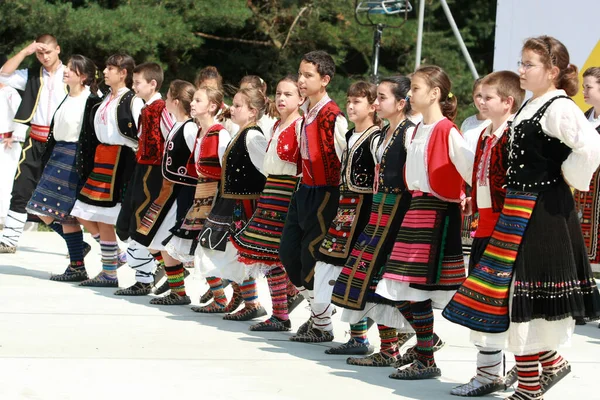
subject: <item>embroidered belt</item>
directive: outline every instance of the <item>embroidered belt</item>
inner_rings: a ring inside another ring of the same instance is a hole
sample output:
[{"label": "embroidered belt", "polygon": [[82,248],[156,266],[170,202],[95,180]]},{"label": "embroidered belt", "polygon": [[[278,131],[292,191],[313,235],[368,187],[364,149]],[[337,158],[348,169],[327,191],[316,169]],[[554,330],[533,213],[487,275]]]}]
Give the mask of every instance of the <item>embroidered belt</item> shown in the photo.
[{"label": "embroidered belt", "polygon": [[50,127],[48,126],[44,126],[32,124],[31,123],[30,138],[39,142],[47,142],[48,134],[49,136]]}]

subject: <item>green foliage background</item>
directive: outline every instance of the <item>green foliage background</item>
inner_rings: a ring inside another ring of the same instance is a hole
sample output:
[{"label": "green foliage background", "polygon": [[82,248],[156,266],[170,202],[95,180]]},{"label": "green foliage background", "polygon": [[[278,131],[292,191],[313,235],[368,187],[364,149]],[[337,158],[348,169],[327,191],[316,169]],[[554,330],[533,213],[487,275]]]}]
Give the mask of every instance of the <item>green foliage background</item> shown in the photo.
[{"label": "green foliage background", "polygon": [[[131,54],[137,62],[156,61],[165,69],[167,83],[176,78],[193,81],[197,71],[207,65],[215,65],[221,72],[227,84],[236,85],[245,74],[257,74],[268,82],[271,94],[278,79],[289,73],[297,71],[299,60],[304,52],[320,49],[330,52],[336,60],[337,71],[329,92],[340,105],[344,104],[345,91],[353,80],[369,79],[373,41],[373,28],[360,26],[354,18],[355,0],[76,0],[72,1],[50,0],[6,0],[0,3],[0,54],[12,55],[43,33],[52,33],[58,38],[64,62],[71,54],[80,53],[92,58],[101,69],[110,54],[121,51]],[[459,122],[476,110],[471,106],[471,88],[473,80],[438,0],[412,0],[413,9],[402,27],[384,29],[380,65],[380,75],[411,73],[414,68],[418,1],[426,1],[426,13],[422,63],[441,65],[449,74],[453,83],[453,91],[459,100]],[[493,59],[496,0],[448,0],[450,7],[480,75],[491,72]],[[404,15],[377,20],[390,25],[403,23]],[[36,59],[30,56],[26,63],[33,63]]]}]

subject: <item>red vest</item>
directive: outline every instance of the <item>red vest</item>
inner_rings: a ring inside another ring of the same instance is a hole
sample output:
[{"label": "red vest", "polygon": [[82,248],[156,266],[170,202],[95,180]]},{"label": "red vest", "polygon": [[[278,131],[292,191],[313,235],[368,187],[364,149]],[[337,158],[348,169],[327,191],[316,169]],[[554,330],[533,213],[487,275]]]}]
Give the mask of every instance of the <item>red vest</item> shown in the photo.
[{"label": "red vest", "polygon": [[[305,116],[302,128],[300,141],[302,170],[302,183],[308,186],[339,186],[340,178],[341,163],[335,150],[335,123],[338,115],[343,115],[341,111],[334,101],[330,100],[319,108],[319,104]],[[316,111],[316,116],[312,114]]]},{"label": "red vest", "polygon": [[220,124],[215,124],[209,128],[200,143],[199,156],[196,165],[197,174],[209,178],[219,180],[221,177],[221,166],[218,153],[219,139],[219,133],[224,127]]},{"label": "red vest", "polygon": [[428,141],[426,151],[426,162],[427,172],[431,193],[440,199],[449,202],[460,202],[464,194],[463,189],[464,180],[456,169],[449,156],[449,135],[452,128],[458,129],[454,123],[448,119],[444,118],[436,124]]},{"label": "red vest", "polygon": [[[508,149],[508,126],[503,135],[492,148],[489,154],[488,171],[482,171],[482,173],[487,174],[489,180],[492,208],[485,210],[479,210],[479,221],[478,228],[475,234],[476,237],[486,237],[491,235],[502,210],[506,194],[507,177],[506,177]],[[480,135],[476,150],[474,164],[472,179],[473,214],[478,211],[477,202],[477,190],[478,172],[484,160],[482,160],[488,138]]]},{"label": "red vest", "polygon": [[138,150],[136,156],[137,163],[147,165],[161,165],[162,158],[164,150],[164,138],[161,131],[160,125],[162,112],[165,108],[165,100],[159,99],[146,106],[142,109],[140,117],[141,131],[138,143]]},{"label": "red vest", "polygon": [[[301,123],[301,119],[299,118],[291,124],[279,134],[276,144],[277,148],[277,154],[281,160],[295,164],[297,164],[299,157],[299,152],[298,139],[296,135],[296,126]],[[273,135],[279,126],[282,120],[275,121],[273,128]],[[267,147],[267,151],[271,144],[274,144],[272,138]]]}]

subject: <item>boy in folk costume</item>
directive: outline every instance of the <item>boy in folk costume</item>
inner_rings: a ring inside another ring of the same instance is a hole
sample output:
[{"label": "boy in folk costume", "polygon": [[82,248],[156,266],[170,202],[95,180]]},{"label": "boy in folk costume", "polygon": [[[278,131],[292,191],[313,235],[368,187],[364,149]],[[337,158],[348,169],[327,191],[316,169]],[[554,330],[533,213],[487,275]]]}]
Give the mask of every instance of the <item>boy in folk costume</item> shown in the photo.
[{"label": "boy in folk costume", "polygon": [[324,342],[333,340],[333,332],[328,328],[333,306],[330,304],[318,304],[313,301],[313,289],[315,260],[314,256],[318,246],[325,236],[329,225],[335,216],[338,207],[341,157],[346,147],[347,122],[338,106],[328,97],[326,89],[335,72],[335,65],[330,55],[322,51],[314,51],[304,55],[300,64],[298,86],[302,95],[307,99],[303,105],[304,115],[300,139],[300,148],[302,175],[301,184],[292,199],[282,235],[279,255],[292,283],[296,286],[311,305],[311,317],[290,340],[306,342]]},{"label": "boy in folk costume", "polygon": [[[473,271],[474,267],[478,264],[489,241],[503,206],[506,192],[506,178],[509,122],[520,107],[526,93],[520,86],[519,76],[512,71],[499,71],[486,76],[481,82],[481,97],[478,107],[484,116],[490,120],[491,124],[483,128],[476,149],[472,183],[472,213],[479,211],[479,223],[473,239],[469,264],[469,271]],[[505,388],[505,382],[501,374],[503,359],[502,349],[492,347],[478,347],[477,366],[476,374],[468,383],[453,388],[451,394],[461,396],[482,396]],[[471,211],[467,205],[467,214]]]},{"label": "boy in folk costume", "polygon": [[18,92],[10,86],[0,83],[0,168],[3,172],[0,182],[0,187],[2,191],[0,198],[0,225],[4,225],[10,202],[12,188],[22,146],[26,136],[27,126],[13,121],[15,115],[21,103],[21,98]]},{"label": "boy in folk costume", "polygon": [[[7,61],[0,70],[0,82],[23,92],[21,103],[14,117],[15,122],[25,124],[31,127],[30,135],[25,144],[14,181],[9,209],[5,223],[4,229],[0,235],[0,253],[11,253],[15,252],[27,218],[26,206],[43,172],[42,156],[47,138],[52,117],[58,106],[67,95],[67,87],[63,82],[64,66],[59,58],[60,48],[55,37],[48,34],[44,34]],[[28,69],[17,69],[24,59],[34,53],[42,66]],[[53,223],[52,228],[62,235],[62,226]],[[7,138],[5,142],[7,146],[15,139]]]},{"label": "boy in folk costume", "polygon": [[149,252],[148,247],[151,243],[161,222],[170,206],[156,210],[156,219],[152,225],[144,218],[147,210],[161,194],[163,185],[161,166],[165,140],[174,123],[159,92],[164,79],[162,68],[157,63],[145,63],[135,67],[133,71],[133,88],[137,96],[145,102],[140,115],[138,127],[139,143],[136,155],[136,163],[131,183],[128,189],[117,222],[116,229],[121,241],[131,239],[127,252],[129,266],[135,270],[136,283],[130,287],[116,291],[115,295],[145,295],[150,293],[154,282],[155,259],[164,270],[160,248],[152,248],[153,253]]},{"label": "boy in folk costume", "polygon": [[554,385],[571,371],[571,366],[557,351],[558,347],[569,342],[574,330],[574,318],[597,319],[600,315],[600,297],[591,270],[570,186],[586,192],[593,173],[600,163],[600,137],[570,97],[578,92],[577,67],[569,63],[569,53],[562,43],[548,35],[529,39],[524,44],[519,70],[521,87],[534,95],[517,113],[510,127],[506,195],[502,211],[483,255],[473,271],[443,312],[445,318],[473,329],[471,339],[479,346],[507,349],[515,354],[518,386],[510,400],[539,400]]}]

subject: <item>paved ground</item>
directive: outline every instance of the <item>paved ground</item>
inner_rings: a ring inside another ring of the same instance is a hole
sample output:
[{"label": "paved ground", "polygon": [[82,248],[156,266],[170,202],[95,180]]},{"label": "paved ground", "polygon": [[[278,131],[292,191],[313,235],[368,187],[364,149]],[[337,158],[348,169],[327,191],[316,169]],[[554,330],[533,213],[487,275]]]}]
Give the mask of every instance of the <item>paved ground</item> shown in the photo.
[{"label": "paved ground", "polygon": [[[125,298],[113,296],[111,289],[92,289],[48,280],[50,273],[61,273],[66,265],[66,247],[54,233],[28,232],[23,237],[21,250],[14,254],[0,256],[0,400],[27,399],[200,399],[218,396],[218,400],[258,398],[263,399],[304,399],[309,398],[356,399],[377,398],[457,400],[448,393],[455,384],[468,381],[474,371],[475,352],[469,343],[467,331],[446,321],[436,311],[436,330],[448,344],[436,356],[443,373],[440,380],[405,382],[388,379],[391,368],[361,368],[346,365],[344,356],[327,356],[322,351],[332,344],[312,345],[288,342],[289,333],[256,333],[248,331],[249,322],[224,321],[217,315],[197,315],[186,306],[172,307],[149,306],[147,298]],[[574,395],[586,399],[600,399],[597,381],[600,375],[600,331],[595,323],[577,328],[572,347],[563,349],[563,353],[573,365],[573,372],[546,395],[545,400],[563,399]],[[206,287],[201,277],[193,275],[185,282],[195,304]],[[86,260],[92,274],[99,270],[98,246],[94,243],[94,248]],[[346,326],[335,317],[336,343],[347,341]],[[133,272],[125,266],[118,271],[122,287],[133,283]],[[292,315],[295,328],[308,317],[307,309],[299,308]],[[270,308],[266,283],[261,281],[261,297]],[[370,333],[371,340],[378,346],[377,334],[374,329]],[[501,393],[490,398],[504,398],[510,393]]]}]

